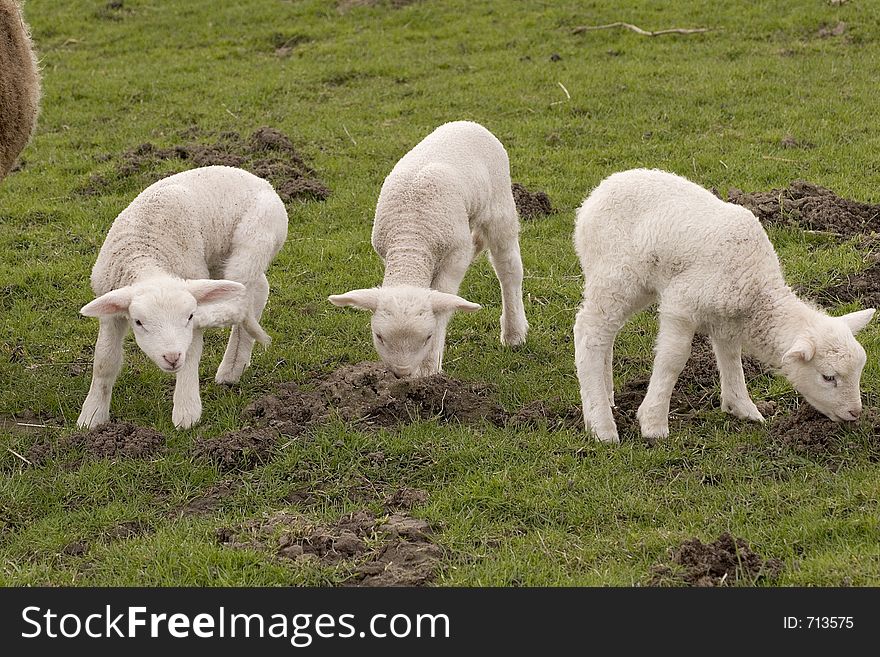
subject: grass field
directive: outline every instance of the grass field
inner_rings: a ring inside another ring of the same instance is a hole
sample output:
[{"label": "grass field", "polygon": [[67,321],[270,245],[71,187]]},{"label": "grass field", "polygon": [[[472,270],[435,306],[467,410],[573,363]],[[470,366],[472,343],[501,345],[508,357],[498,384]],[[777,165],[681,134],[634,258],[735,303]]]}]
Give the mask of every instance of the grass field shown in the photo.
[{"label": "grass field", "polygon": [[[579,430],[420,422],[397,429],[362,432],[337,420],[278,445],[271,459],[255,467],[225,472],[193,456],[193,441],[246,427],[241,410],[283,381],[302,381],[345,363],[373,359],[368,315],[334,308],[325,297],[381,281],[381,266],[369,243],[372,213],[381,182],[398,158],[441,122],[459,119],[477,120],[494,132],[509,150],[513,180],[548,193],[558,213],[522,224],[529,343],[515,352],[499,344],[500,291],[485,258],[471,268],[460,292],[485,310],[453,319],[447,344],[446,371],[458,379],[492,382],[508,410],[539,399],[579,404],[571,332],[583,281],[570,239],[576,205],[604,176],[636,165],[669,169],[708,187],[768,190],[803,178],[860,201],[880,203],[880,132],[876,104],[880,56],[880,15],[863,0],[833,6],[824,0],[709,3],[696,0],[593,2],[394,2],[147,0],[29,0],[25,7],[43,69],[43,107],[36,136],[23,155],[24,166],[0,185],[0,585],[278,585],[343,583],[355,565],[275,558],[274,552],[218,544],[217,531],[288,510],[317,525],[364,508],[383,514],[382,497],[404,486],[428,492],[410,513],[429,521],[442,554],[436,585],[640,585],[683,539],[714,540],[723,530],[748,541],[757,553],[785,563],[779,577],[754,583],[776,585],[880,584],[876,431],[864,426],[849,430],[835,458],[805,456],[774,443],[767,428],[730,420],[709,399],[693,418],[672,423],[670,440],[650,448],[636,439],[606,447]],[[168,452],[149,460],[89,460],[32,467],[21,460],[35,442],[69,435],[88,390],[96,323],[77,314],[92,297],[87,277],[110,223],[155,173],[183,165],[170,161],[90,195],[82,192],[92,175],[109,175],[122,153],[146,141],[164,147],[232,130],[246,135],[262,125],[283,130],[333,193],[326,201],[292,201],[288,241],[269,271],[272,292],[263,324],[276,341],[257,355],[238,387],[220,388],[210,381],[224,347],[224,331],[208,333],[202,367],[203,421],[192,431],[176,431],[171,422],[171,381],[130,343],[112,403],[113,418],[155,428],[167,436]],[[771,229],[788,281],[810,291],[836,283],[867,265],[865,244],[790,229]],[[649,372],[655,321],[650,313],[638,316],[617,338],[616,385]],[[875,322],[859,336],[870,355],[862,383],[867,406],[878,404],[880,333]],[[619,28],[574,34],[573,27],[624,21],[646,28],[709,27],[705,34],[646,37]],[[785,380],[767,376],[751,384],[754,399],[797,400]],[[205,514],[181,514],[180,509],[224,484],[231,492]],[[314,503],[296,506],[290,491],[311,491]],[[819,30],[845,21],[843,34],[819,36]],[[783,148],[787,134],[813,148]],[[15,422],[51,425],[34,431]]]}]

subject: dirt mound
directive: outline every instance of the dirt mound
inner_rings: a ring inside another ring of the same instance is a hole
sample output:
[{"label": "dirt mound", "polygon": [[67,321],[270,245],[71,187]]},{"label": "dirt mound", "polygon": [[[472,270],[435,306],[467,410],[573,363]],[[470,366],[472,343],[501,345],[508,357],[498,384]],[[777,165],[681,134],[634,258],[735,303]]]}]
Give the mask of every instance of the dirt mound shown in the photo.
[{"label": "dirt mound", "polygon": [[648,583],[651,586],[670,586],[679,585],[705,587],[712,586],[723,586],[741,581],[751,585],[762,579],[773,580],[783,571],[783,564],[779,559],[773,558],[765,560],[753,551],[745,540],[733,537],[730,533],[725,532],[715,541],[708,544],[703,543],[697,538],[688,539],[672,551],[671,564],[654,566],[652,570],[652,576]]},{"label": "dirt mound", "polygon": [[266,429],[249,429],[245,430],[230,432],[217,437],[208,438],[202,437],[196,438],[193,445],[193,454],[197,458],[209,461],[218,465],[221,471],[236,469],[242,470],[252,468],[267,461],[273,449],[277,439],[276,432]]},{"label": "dirt mound", "polygon": [[835,423],[820,413],[807,403],[802,403],[795,413],[781,418],[773,423],[770,428],[770,434],[771,438],[798,454],[806,456],[821,456],[838,451],[841,446],[839,438],[844,429],[845,425]]},{"label": "dirt mound", "polygon": [[281,560],[289,559],[297,561],[315,560],[322,566],[337,565],[347,566],[351,576],[344,584],[352,586],[421,586],[435,577],[443,551],[431,541],[431,529],[426,521],[403,514],[393,514],[382,520],[366,509],[345,515],[331,525],[314,525],[301,515],[285,511],[278,512],[267,518],[248,522],[236,529],[226,528],[218,530],[218,542],[231,548],[271,551]]},{"label": "dirt mound", "polygon": [[[289,202],[295,199],[312,200],[325,200],[331,192],[307,164],[286,135],[275,128],[261,126],[246,138],[235,132],[220,133],[212,144],[193,142],[162,148],[150,143],[145,143],[122,153],[110,175],[93,174],[87,186],[80,190],[85,195],[97,195],[110,187],[132,177],[141,178],[144,186],[170,174],[166,171],[156,171],[159,164],[166,161],[178,163],[177,170],[213,165],[240,167],[270,181],[283,201]],[[190,134],[199,135],[198,129]]]},{"label": "dirt mound", "polygon": [[864,233],[872,233],[880,231],[880,206],[841,198],[828,189],[797,179],[786,189],[775,189],[768,192],[745,193],[732,187],[728,193],[728,201],[744,206],[754,213],[762,223],[771,225],[794,226],[806,229],[834,233],[846,237]]},{"label": "dirt mound", "polygon": [[865,270],[848,276],[846,282],[820,291],[817,296],[820,301],[832,305],[857,301],[865,308],[880,307],[880,263],[875,263]]},{"label": "dirt mound", "polygon": [[309,427],[324,421],[335,412],[344,420],[365,427],[389,427],[421,420],[435,419],[445,422],[475,423],[484,420],[501,424],[506,414],[493,397],[491,387],[484,384],[459,381],[443,374],[414,379],[398,379],[380,363],[364,362],[340,368],[330,375],[311,380],[308,384],[312,389],[305,389],[293,383],[286,384],[275,394],[259,399],[245,409],[246,416],[288,435],[297,435]]},{"label": "dirt mound", "polygon": [[[130,423],[108,423],[86,432],[79,432],[64,436],[55,441],[46,440],[33,444],[25,456],[36,466],[44,465],[51,461],[70,461],[71,453],[81,451],[93,459],[116,459],[123,458],[146,459],[165,451],[166,442],[165,436],[152,429],[137,426]],[[75,459],[75,465],[80,461]]]},{"label": "dirt mound", "polygon": [[554,212],[549,198],[546,193],[542,191],[534,192],[529,191],[526,187],[519,183],[512,183],[512,190],[517,209],[520,217],[524,219],[536,219],[550,214]]}]

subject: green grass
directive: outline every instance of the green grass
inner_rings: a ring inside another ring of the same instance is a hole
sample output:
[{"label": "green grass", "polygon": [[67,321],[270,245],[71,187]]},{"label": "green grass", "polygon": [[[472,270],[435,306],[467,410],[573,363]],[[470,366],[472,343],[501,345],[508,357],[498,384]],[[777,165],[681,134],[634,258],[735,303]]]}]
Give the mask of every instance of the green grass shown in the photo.
[{"label": "green grass", "polygon": [[[418,425],[370,434],[334,423],[286,445],[272,461],[250,471],[225,474],[191,458],[191,441],[242,427],[241,410],[282,381],[302,380],[339,362],[373,359],[366,314],[334,309],[325,296],[379,282],[382,269],[368,242],[373,209],[382,180],[398,158],[441,122],[465,118],[483,123],[507,145],[514,180],[547,192],[560,212],[522,228],[530,343],[519,351],[503,350],[498,341],[499,289],[485,259],[469,270],[461,294],[486,306],[481,313],[454,318],[445,361],[453,377],[495,382],[507,408],[540,398],[578,404],[571,331],[582,282],[570,239],[575,208],[592,187],[613,171],[644,165],[673,170],[709,187],[766,190],[802,178],[860,200],[878,203],[880,132],[876,109],[880,17],[866,1],[833,7],[818,0],[722,3],[624,0],[616,3],[423,1],[397,9],[386,3],[340,12],[332,1],[125,1],[123,11],[107,9],[105,0],[29,1],[25,7],[44,69],[44,102],[37,135],[24,153],[25,167],[0,184],[0,417],[0,551],[0,584],[288,585],[340,582],[345,571],[274,561],[269,555],[218,546],[215,530],[282,509],[290,489],[323,490],[320,504],[303,512],[324,523],[366,504],[353,495],[365,478],[385,490],[408,484],[431,495],[414,513],[431,521],[446,555],[439,585],[628,585],[644,583],[670,547],[693,535],[711,541],[725,530],[748,540],[759,554],[782,558],[787,566],[775,585],[879,584],[878,504],[880,477],[870,432],[852,431],[852,446],[833,464],[772,448],[766,429],[736,423],[709,406],[656,448],[634,441],[615,447],[594,444],[584,432]],[[203,364],[203,422],[194,431],[176,432],[170,420],[172,383],[130,344],[111,407],[114,417],[157,428],[169,437],[169,452],[156,460],[28,468],[17,458],[39,437],[3,427],[26,410],[71,430],[88,387],[96,323],[76,313],[91,297],[87,278],[108,226],[140,189],[134,180],[97,197],[78,194],[92,173],[111,169],[115,155],[146,141],[169,147],[193,124],[210,133],[271,125],[287,133],[334,193],[326,202],[291,203],[289,241],[269,271],[272,293],[263,325],[276,337],[234,389],[220,389],[209,380],[222,355],[224,335],[217,330],[207,339]],[[814,288],[835,283],[866,265],[857,242],[840,244],[789,229],[770,231],[790,283]],[[174,511],[223,479],[240,485],[217,513],[183,518]],[[655,320],[641,314],[620,335],[616,353],[649,360]],[[571,28],[620,20],[649,29],[708,26],[708,34],[649,38],[618,29],[573,35]],[[860,338],[870,353],[862,387],[871,401],[880,393],[880,331],[871,325]],[[141,521],[151,531],[122,541],[106,538],[111,527]],[[791,395],[786,382],[780,379],[752,391],[756,397]],[[821,24],[848,23],[844,37],[817,38]],[[813,149],[782,149],[785,134],[816,144]],[[89,543],[84,555],[65,554],[75,540]],[[285,41],[294,45],[286,57],[274,52]],[[635,371],[618,369],[618,385]]]}]

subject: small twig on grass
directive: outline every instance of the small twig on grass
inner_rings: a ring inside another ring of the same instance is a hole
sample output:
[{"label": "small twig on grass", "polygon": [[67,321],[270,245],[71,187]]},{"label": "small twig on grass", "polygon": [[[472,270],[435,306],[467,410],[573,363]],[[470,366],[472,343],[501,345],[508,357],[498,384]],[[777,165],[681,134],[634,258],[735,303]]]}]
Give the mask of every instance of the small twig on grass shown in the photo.
[{"label": "small twig on grass", "polygon": [[14,450],[10,448],[7,447],[7,450],[15,456],[17,457],[27,464],[33,466],[33,463],[29,460]]},{"label": "small twig on grass", "polygon": [[356,140],[354,139],[347,128],[343,123],[342,125],[343,131],[344,131],[354,145],[356,146],[357,144]]},{"label": "small twig on grass", "polygon": [[763,159],[790,163],[801,164],[805,164],[797,160],[766,155],[761,158]]},{"label": "small twig on grass", "polygon": [[623,22],[614,22],[614,23],[596,26],[581,26],[573,28],[572,33],[575,34],[591,31],[616,28],[621,27],[635,32],[640,35],[652,37],[669,34],[691,34],[709,32],[712,28],[671,28],[654,31],[648,31],[631,24]]},{"label": "small twig on grass", "polygon": [[565,94],[568,100],[572,100],[570,94],[564,85],[560,82],[556,83],[559,85]]}]

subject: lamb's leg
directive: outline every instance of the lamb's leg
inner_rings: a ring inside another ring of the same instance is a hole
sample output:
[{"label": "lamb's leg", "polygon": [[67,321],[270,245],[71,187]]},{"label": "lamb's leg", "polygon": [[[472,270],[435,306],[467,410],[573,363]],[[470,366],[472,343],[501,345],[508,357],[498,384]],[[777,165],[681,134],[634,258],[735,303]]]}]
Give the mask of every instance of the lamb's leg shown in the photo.
[{"label": "lamb's leg", "polygon": [[613,341],[606,352],[605,371],[605,383],[609,406],[613,408],[615,406],[614,397],[613,368]]},{"label": "lamb's leg", "polygon": [[656,352],[653,369],[646,395],[637,412],[637,417],[640,423],[642,436],[649,441],[667,437],[669,433],[668,422],[670,400],[675,384],[691,353],[691,345],[696,327],[690,321],[668,314],[664,314],[661,309],[660,325],[655,348]]},{"label": "lamb's leg", "polygon": [[[468,245],[457,249],[444,259],[431,284],[431,289],[451,294],[457,294],[465,273],[473,258],[474,254],[472,247]],[[428,356],[414,376],[426,376],[442,372],[442,367],[447,327],[451,317],[451,313],[438,313],[436,317],[436,325],[432,338],[432,348]]]},{"label": "lamb's leg", "polygon": [[601,442],[618,443],[619,439],[616,424],[613,417],[607,386],[610,373],[605,371],[611,362],[611,355],[616,334],[627,318],[623,312],[611,313],[596,308],[594,304],[586,301],[577,316],[574,328],[575,357],[581,395],[585,426]]},{"label": "lamb's leg", "polygon": [[[234,384],[238,382],[242,374],[250,362],[255,340],[239,323],[233,326],[224,356],[216,374],[215,381],[219,384]],[[255,321],[259,322],[268,299],[269,291],[269,285],[266,275],[262,275],[247,285],[248,306]]]},{"label": "lamb's leg", "polygon": [[501,341],[504,345],[511,346],[524,344],[529,326],[525,314],[522,295],[523,269],[518,238],[514,236],[504,243],[494,243],[489,246],[489,258],[500,284],[502,293]]},{"label": "lamb's leg", "polygon": [[186,429],[191,427],[199,421],[202,409],[199,388],[199,364],[202,353],[203,341],[203,330],[196,327],[193,331],[192,342],[187,352],[185,361],[183,366],[176,375],[176,381],[173,399],[172,421],[177,428]]},{"label": "lamb's leg", "polygon": [[93,374],[90,388],[77,423],[79,428],[91,428],[108,422],[112,392],[115,381],[121,370],[123,359],[123,342],[128,329],[128,323],[125,318],[117,316],[100,317],[98,337],[96,343],[94,357]]},{"label": "lamb's leg", "polygon": [[716,336],[711,336],[712,345],[719,371],[721,384],[721,407],[723,411],[730,413],[736,417],[761,422],[765,420],[751,399],[746,386],[741,357],[741,343]]}]

